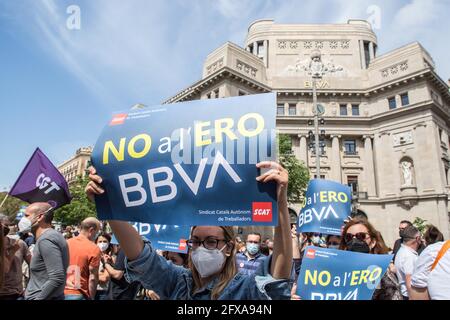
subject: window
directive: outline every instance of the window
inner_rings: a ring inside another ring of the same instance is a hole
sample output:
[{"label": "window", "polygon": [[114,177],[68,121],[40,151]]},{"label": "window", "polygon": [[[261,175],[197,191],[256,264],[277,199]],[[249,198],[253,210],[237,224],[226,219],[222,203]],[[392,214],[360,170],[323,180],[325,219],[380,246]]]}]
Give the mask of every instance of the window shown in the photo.
[{"label": "window", "polygon": [[206,95],[207,99],[211,99],[211,93],[209,93]]},{"label": "window", "polygon": [[247,95],[247,93],[241,90],[239,90],[238,93],[239,96],[243,96]]},{"label": "window", "polygon": [[295,115],[297,114],[296,109],[296,105],[294,104],[289,104],[289,115]]},{"label": "window", "polygon": [[345,140],[344,142],[345,154],[349,155],[353,155],[357,154],[356,149],[356,141],[354,140]]},{"label": "window", "polygon": [[389,99],[388,97],[389,105],[389,109],[391,109],[391,110],[396,108],[397,107],[396,102],[396,101],[395,97],[390,97]]},{"label": "window", "polygon": [[217,90],[214,90],[215,98],[219,98],[219,89],[215,89]]},{"label": "window", "polygon": [[283,115],[285,114],[284,105],[285,104],[278,104],[277,107],[277,115]]},{"label": "window", "polygon": [[358,192],[358,176],[347,176],[347,183],[349,187],[351,187],[352,192],[354,193]]},{"label": "window", "polygon": [[262,41],[258,42],[257,43],[257,56],[261,58],[263,58],[264,54],[264,42]]},{"label": "window", "polygon": [[340,115],[343,116],[347,116],[347,105],[345,104],[340,104]]},{"label": "window", "polygon": [[[320,175],[320,179],[325,179],[325,175]],[[314,178],[315,179],[317,179],[317,175],[315,173]]]},{"label": "window", "polygon": [[368,68],[370,63],[370,54],[369,50],[370,52],[369,42],[364,42],[364,51],[366,66],[364,67]]},{"label": "window", "polygon": [[360,115],[359,110],[359,105],[355,104],[353,104],[352,107],[352,116],[358,116]]},{"label": "window", "polygon": [[408,93],[405,93],[400,95],[401,99],[402,106],[403,106],[409,105],[409,98]]}]

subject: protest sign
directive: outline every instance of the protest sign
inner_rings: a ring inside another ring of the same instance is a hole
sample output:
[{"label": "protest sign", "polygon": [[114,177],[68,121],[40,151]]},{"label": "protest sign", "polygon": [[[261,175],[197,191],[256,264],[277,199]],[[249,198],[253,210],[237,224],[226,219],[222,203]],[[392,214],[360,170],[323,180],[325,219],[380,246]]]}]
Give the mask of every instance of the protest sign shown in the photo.
[{"label": "protest sign", "polygon": [[371,300],[374,291],[385,273],[394,255],[386,255],[368,254],[309,246],[305,250],[300,273],[298,279],[296,294],[305,300]]},{"label": "protest sign", "polygon": [[274,93],[224,99],[202,100],[152,107],[116,114],[100,135],[93,151],[92,162],[101,178],[106,193],[96,197],[97,212],[100,219],[111,219],[159,224],[180,225],[277,225],[276,182],[260,183],[255,180],[260,173],[255,164],[262,161],[276,160],[275,112],[276,98]]},{"label": "protest sign", "polygon": [[[186,243],[190,236],[190,226],[164,225],[159,225],[144,223],[136,223],[130,222],[139,234],[151,242],[152,248],[155,250],[170,251],[172,252],[187,253],[188,248]],[[118,244],[118,242],[114,235],[111,241],[112,244]]]},{"label": "protest sign", "polygon": [[300,233],[311,232],[315,232],[324,234],[337,235],[341,235],[341,228],[344,224],[344,220],[346,220],[351,213],[351,193],[349,187],[336,182],[320,179],[316,179],[309,182],[304,201],[303,206],[299,214],[298,223],[298,229]]}]

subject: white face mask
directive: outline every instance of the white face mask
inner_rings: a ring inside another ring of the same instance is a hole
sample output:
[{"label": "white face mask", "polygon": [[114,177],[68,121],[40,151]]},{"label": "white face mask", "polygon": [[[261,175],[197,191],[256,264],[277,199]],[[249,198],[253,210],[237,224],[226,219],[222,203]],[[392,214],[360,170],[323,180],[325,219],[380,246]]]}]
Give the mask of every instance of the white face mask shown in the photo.
[{"label": "white face mask", "polygon": [[97,244],[101,251],[104,252],[108,249],[109,246],[108,243],[100,242],[102,243],[99,243]]},{"label": "white face mask", "polygon": [[19,231],[23,233],[32,231],[31,230],[32,224],[31,220],[26,217],[22,217],[19,222],[18,225]]},{"label": "white face mask", "polygon": [[196,249],[192,251],[191,255],[192,261],[201,278],[205,278],[214,274],[220,271],[224,264],[226,259],[222,251],[226,246],[226,245],[221,249],[209,250],[201,246]]}]

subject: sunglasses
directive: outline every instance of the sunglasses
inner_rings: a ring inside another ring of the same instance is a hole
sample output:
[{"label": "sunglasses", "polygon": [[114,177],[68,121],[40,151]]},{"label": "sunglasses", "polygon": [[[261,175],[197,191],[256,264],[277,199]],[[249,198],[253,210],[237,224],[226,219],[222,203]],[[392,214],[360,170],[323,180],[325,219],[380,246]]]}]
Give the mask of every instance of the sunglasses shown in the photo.
[{"label": "sunglasses", "polygon": [[366,239],[369,235],[369,234],[364,232],[360,232],[355,234],[347,233],[345,234],[344,239],[347,244],[355,238],[361,241],[367,240]]}]

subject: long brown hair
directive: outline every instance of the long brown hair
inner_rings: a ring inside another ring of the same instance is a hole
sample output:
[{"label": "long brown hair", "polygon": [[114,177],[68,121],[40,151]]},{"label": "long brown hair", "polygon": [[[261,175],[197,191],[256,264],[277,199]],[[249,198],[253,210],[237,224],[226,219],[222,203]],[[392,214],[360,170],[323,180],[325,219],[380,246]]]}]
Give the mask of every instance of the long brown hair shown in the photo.
[{"label": "long brown hair", "polygon": [[[227,246],[232,245],[231,255],[227,257],[222,271],[219,276],[219,281],[214,287],[211,293],[211,299],[216,300],[228,284],[234,277],[238,272],[236,264],[236,249],[234,245],[234,232],[232,227],[225,227],[221,226],[220,228],[223,230],[225,242],[227,243]],[[189,268],[192,272],[194,282],[194,286],[193,290],[201,288],[201,284],[200,277],[193,263],[190,254],[188,264]],[[195,225],[191,231],[191,235],[192,235],[196,227]]]},{"label": "long brown hair", "polygon": [[380,233],[365,219],[357,219],[352,220],[346,224],[343,230],[341,241],[339,249],[343,250],[347,250],[347,245],[345,241],[345,235],[350,227],[354,226],[359,224],[365,226],[368,231],[369,237],[370,235],[371,240],[376,242],[374,247],[370,251],[371,254],[385,254],[389,252],[389,250],[384,244],[383,246],[384,241],[382,241],[380,237]]}]

